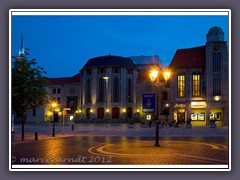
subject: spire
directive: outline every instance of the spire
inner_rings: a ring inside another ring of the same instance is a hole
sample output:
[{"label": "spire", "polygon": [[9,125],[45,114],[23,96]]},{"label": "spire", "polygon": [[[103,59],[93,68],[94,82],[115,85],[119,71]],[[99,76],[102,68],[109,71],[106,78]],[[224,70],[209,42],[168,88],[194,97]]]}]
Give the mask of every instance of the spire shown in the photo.
[{"label": "spire", "polygon": [[21,40],[19,52],[19,56],[24,55],[25,54],[24,50],[23,37],[23,33],[21,33]]}]

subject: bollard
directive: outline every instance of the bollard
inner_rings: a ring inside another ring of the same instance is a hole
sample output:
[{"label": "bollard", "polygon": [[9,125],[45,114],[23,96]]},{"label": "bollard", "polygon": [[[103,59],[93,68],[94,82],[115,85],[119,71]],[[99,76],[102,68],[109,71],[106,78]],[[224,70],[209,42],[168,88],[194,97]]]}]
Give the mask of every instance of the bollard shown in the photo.
[{"label": "bollard", "polygon": [[35,140],[38,140],[38,134],[39,133],[35,132]]},{"label": "bollard", "polygon": [[161,146],[159,144],[159,121],[156,121],[156,133],[155,142],[155,146],[157,147]]},{"label": "bollard", "polygon": [[72,124],[72,129],[70,130],[74,131],[74,124]]}]

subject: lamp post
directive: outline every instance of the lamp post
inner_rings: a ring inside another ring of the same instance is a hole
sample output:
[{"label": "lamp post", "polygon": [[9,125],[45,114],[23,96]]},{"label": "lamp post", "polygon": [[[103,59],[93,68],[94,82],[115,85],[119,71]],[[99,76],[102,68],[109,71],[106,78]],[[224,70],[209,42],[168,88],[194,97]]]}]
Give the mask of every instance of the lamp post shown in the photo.
[{"label": "lamp post", "polygon": [[157,100],[157,104],[156,115],[157,113],[156,122],[156,131],[155,142],[155,146],[159,147],[160,146],[159,143],[159,119],[158,115],[159,103],[159,96],[158,91],[160,86],[161,87],[163,85],[169,80],[170,76],[170,72],[168,71],[164,71],[162,75],[163,75],[163,78],[160,77],[159,72],[159,71],[154,69],[154,70],[151,71],[149,75],[151,82],[156,86]]},{"label": "lamp post", "polygon": [[109,77],[107,76],[103,76],[105,77],[101,77],[105,80],[106,80],[106,84],[105,97],[106,101],[105,104],[106,108],[105,106],[105,113],[106,111],[105,116],[106,120],[104,121],[106,121],[106,125],[105,125],[107,128],[107,114],[109,110],[108,109],[108,97],[107,99],[108,92],[107,94],[108,88],[108,83]]},{"label": "lamp post", "polygon": [[57,105],[57,103],[56,102],[52,102],[51,107],[52,105],[53,111],[53,124],[52,133],[52,137],[55,137],[55,109]]}]

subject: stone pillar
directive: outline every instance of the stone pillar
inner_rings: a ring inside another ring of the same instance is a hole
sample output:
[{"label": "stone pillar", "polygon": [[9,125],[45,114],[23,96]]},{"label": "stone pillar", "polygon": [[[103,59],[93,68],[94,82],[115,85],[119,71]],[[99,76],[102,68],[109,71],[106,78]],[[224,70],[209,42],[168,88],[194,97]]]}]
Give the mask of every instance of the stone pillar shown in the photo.
[{"label": "stone pillar", "polygon": [[170,112],[169,122],[174,122],[174,103],[170,103],[170,111],[169,114]]},{"label": "stone pillar", "polygon": [[191,119],[191,103],[187,103],[186,105],[187,105],[186,109],[187,107],[187,119],[185,120]]},{"label": "stone pillar", "polygon": [[206,126],[209,126],[210,124],[209,118],[210,112],[210,107],[209,103],[207,103],[206,108]]}]

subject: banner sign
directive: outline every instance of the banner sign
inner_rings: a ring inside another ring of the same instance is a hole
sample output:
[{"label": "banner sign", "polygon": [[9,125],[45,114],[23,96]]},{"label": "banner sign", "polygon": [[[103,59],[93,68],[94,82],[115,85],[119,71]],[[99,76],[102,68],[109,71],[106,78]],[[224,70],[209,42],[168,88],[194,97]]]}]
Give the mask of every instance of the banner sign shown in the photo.
[{"label": "banner sign", "polygon": [[143,94],[143,99],[142,103],[143,102],[142,106],[143,108],[143,112],[146,113],[151,113],[155,111],[155,94]]}]

